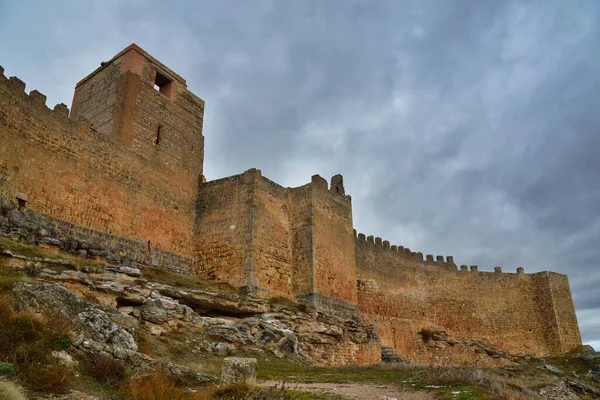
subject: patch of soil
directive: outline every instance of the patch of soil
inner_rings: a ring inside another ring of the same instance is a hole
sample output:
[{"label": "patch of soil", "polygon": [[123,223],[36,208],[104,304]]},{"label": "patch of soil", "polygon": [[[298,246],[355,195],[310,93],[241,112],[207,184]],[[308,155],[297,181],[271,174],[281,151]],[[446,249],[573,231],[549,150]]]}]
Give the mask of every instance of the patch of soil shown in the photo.
[{"label": "patch of soil", "polygon": [[[286,388],[293,390],[335,394],[353,399],[368,400],[389,400],[394,399],[401,400],[432,400],[437,398],[433,393],[417,390],[412,390],[394,385],[384,384],[343,383],[287,383]],[[262,381],[258,383],[263,386],[277,386],[281,383],[277,381]]]}]

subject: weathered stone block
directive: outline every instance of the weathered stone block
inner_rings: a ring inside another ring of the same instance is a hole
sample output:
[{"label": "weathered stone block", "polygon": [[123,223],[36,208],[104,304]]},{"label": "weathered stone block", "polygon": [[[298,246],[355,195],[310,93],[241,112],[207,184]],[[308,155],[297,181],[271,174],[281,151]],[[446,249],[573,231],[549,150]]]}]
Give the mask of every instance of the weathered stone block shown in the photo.
[{"label": "weathered stone block", "polygon": [[228,385],[241,383],[253,388],[256,383],[256,376],[258,363],[255,358],[250,358],[230,357],[223,360],[221,371],[221,378],[220,385]]}]

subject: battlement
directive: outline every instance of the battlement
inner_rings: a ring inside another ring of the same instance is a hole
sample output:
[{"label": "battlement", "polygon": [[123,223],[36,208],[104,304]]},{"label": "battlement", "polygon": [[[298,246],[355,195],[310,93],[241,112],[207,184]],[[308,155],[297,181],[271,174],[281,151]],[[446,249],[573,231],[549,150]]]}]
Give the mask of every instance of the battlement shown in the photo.
[{"label": "battlement", "polygon": [[422,252],[415,252],[408,248],[398,245],[390,245],[389,241],[370,235],[368,236],[362,233],[358,233],[354,229],[354,234],[355,242],[357,246],[369,251],[384,252],[390,254],[403,264],[411,264],[432,266],[441,267],[452,270],[456,270],[453,256],[445,256],[439,255],[435,257],[429,253],[424,257]]},{"label": "battlement", "polygon": [[4,75],[4,68],[0,65],[0,84],[9,92],[23,100],[28,101],[31,106],[36,107],[41,112],[48,116],[56,118],[59,122],[70,121],[76,129],[87,128],[91,129],[90,123],[84,119],[76,120],[78,121],[69,120],[69,110],[66,104],[62,103],[56,104],[53,108],[49,108],[46,104],[47,96],[36,90],[32,90],[28,93],[26,93],[26,83],[15,75],[8,78]]}]

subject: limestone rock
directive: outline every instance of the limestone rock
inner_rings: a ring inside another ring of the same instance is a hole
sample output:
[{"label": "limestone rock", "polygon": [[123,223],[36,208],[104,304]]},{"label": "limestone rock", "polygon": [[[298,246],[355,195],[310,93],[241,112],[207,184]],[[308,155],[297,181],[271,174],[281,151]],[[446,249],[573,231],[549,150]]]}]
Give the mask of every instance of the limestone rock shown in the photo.
[{"label": "limestone rock", "polygon": [[576,392],[585,395],[590,396],[593,398],[600,398],[600,390],[594,388],[582,382],[569,379],[565,380],[566,385]]},{"label": "limestone rock", "polygon": [[549,364],[544,364],[544,367],[549,371],[555,374],[560,375],[561,373],[561,371],[557,368]]},{"label": "limestone rock", "polygon": [[70,367],[75,367],[78,363],[73,358],[70,354],[63,350],[59,350],[61,351],[52,351],[51,354],[53,358],[57,359],[60,364]]},{"label": "limestone rock", "polygon": [[238,324],[234,325],[212,325],[207,328],[205,332],[208,337],[212,339],[219,339],[227,342],[234,343],[238,343],[246,345],[254,343],[254,339],[252,335],[247,331],[245,326]]},{"label": "limestone rock", "polygon": [[600,364],[596,365],[594,365],[589,372],[589,376],[591,380],[595,381],[596,383],[600,383]]},{"label": "limestone rock", "polygon": [[189,306],[194,310],[199,313],[214,311],[230,315],[240,315],[257,314],[267,312],[268,308],[264,301],[258,300],[248,299],[244,302],[238,295],[232,294],[217,293],[191,289],[187,290],[178,289],[167,285],[156,285],[161,294],[177,300],[182,304]]},{"label": "limestone rock", "polygon": [[256,383],[257,361],[255,358],[246,358],[233,357],[229,358],[224,358],[221,371],[221,385],[229,385],[239,383],[243,383],[250,387],[254,387]]},{"label": "limestone rock", "polygon": [[137,350],[137,345],[132,333],[112,320],[122,320],[127,317],[112,308],[99,306],[80,299],[73,293],[61,285],[55,284],[30,284],[23,282],[17,282],[12,292],[12,296],[17,306],[23,308],[44,309],[63,316],[69,319],[89,334],[91,338],[99,342],[130,350]]}]

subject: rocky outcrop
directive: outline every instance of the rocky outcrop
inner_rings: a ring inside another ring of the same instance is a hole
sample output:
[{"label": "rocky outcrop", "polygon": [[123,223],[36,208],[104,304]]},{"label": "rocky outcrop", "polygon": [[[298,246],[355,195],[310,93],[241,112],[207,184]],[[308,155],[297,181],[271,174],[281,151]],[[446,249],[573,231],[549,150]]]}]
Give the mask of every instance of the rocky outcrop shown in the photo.
[{"label": "rocky outcrop", "polygon": [[191,333],[196,332],[202,337],[201,350],[219,356],[254,353],[282,358],[289,357],[322,365],[371,364],[380,362],[379,342],[373,327],[359,320],[319,311],[300,312],[294,304],[270,304],[267,300],[241,294],[175,287],[171,285],[147,280],[140,269],[123,265],[112,265],[101,267],[79,266],[53,259],[51,263],[21,257],[8,264],[13,268],[31,271],[33,262],[37,284],[18,283],[13,290],[13,296],[19,307],[28,307],[62,315],[76,322],[82,333],[74,343],[74,348],[82,352],[101,352],[141,368],[150,362],[145,356],[137,353],[136,332],[144,331],[155,336],[163,336],[175,331]]},{"label": "rocky outcrop", "polygon": [[[124,316],[116,310],[109,307],[104,307],[81,299],[63,286],[56,284],[30,284],[23,282],[18,282],[11,293],[17,308],[29,308],[66,317],[93,339],[101,343],[126,350],[137,351],[137,345],[134,337],[135,329],[127,321],[128,317]],[[123,328],[129,324],[130,328]]]}]

